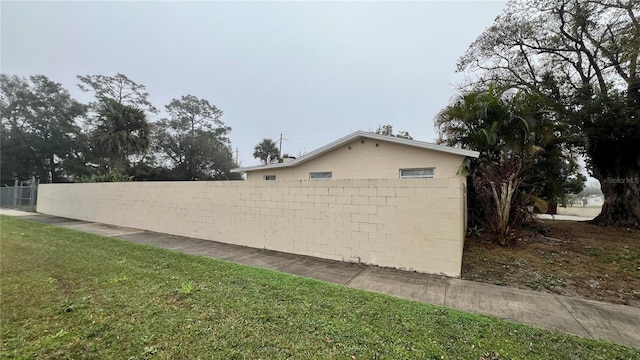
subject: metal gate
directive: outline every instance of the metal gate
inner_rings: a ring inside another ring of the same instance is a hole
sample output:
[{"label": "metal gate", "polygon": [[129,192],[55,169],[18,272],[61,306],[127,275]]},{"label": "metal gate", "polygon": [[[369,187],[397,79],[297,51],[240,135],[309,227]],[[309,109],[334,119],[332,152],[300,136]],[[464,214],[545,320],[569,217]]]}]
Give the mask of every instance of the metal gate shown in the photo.
[{"label": "metal gate", "polygon": [[36,212],[37,202],[37,195],[38,185],[37,181],[34,177],[31,181],[24,181],[20,182],[16,180],[14,186],[2,186],[0,189],[0,206],[4,208],[11,208],[24,211]]}]

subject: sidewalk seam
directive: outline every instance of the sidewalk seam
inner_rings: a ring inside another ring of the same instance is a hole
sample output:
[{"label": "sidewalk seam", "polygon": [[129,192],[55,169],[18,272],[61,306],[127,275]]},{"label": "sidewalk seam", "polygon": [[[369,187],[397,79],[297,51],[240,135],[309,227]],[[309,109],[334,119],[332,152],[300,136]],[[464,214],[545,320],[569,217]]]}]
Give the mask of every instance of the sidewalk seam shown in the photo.
[{"label": "sidewalk seam", "polygon": [[447,307],[447,295],[448,289],[450,285],[450,281],[448,279],[446,282],[445,290],[444,288],[444,293],[443,306],[446,307]]},{"label": "sidewalk seam", "polygon": [[368,265],[367,267],[366,265],[364,268],[359,271],[352,277],[346,282],[345,281],[344,286],[349,286],[354,279],[358,277],[363,273],[369,269]]},{"label": "sidewalk seam", "polygon": [[588,335],[589,337],[593,339],[598,339],[581,323],[567,307],[561,299],[555,294],[553,294],[554,297],[571,316],[580,326]]}]

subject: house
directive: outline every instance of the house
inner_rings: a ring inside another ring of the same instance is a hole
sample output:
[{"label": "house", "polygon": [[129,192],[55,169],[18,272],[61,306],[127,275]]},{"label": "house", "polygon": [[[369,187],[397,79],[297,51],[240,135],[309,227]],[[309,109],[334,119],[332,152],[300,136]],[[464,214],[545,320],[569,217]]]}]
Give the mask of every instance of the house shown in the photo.
[{"label": "house", "polygon": [[583,202],[583,206],[602,206],[604,203],[604,196],[600,194],[599,195],[595,194],[586,198]]},{"label": "house", "polygon": [[274,164],[236,168],[231,171],[245,173],[248,181],[293,180],[369,179],[452,178],[459,177],[458,172],[466,156],[478,158],[479,152],[439,145],[431,143],[388,136],[362,131],[357,131],[295,159]]},{"label": "house", "polygon": [[296,159],[277,164],[233,169],[248,174],[248,181],[172,182],[141,182],[62,184],[45,184],[38,192],[38,212],[58,216],[222,242],[308,256],[460,277],[466,226],[466,178],[457,172],[466,157],[478,157],[477,152],[358,131]]}]

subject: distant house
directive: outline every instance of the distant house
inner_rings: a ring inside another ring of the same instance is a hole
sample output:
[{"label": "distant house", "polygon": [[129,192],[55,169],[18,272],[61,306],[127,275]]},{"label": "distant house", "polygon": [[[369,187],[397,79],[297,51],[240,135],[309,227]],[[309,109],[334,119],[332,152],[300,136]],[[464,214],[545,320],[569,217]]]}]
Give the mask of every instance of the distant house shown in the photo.
[{"label": "distant house", "polygon": [[583,205],[588,206],[602,206],[604,203],[604,196],[602,195],[595,195],[595,194],[588,197],[584,200]]},{"label": "distant house", "polygon": [[357,131],[295,159],[286,159],[281,163],[232,169],[232,171],[246,173],[248,181],[293,180],[369,179],[451,178],[458,177],[458,171],[466,157],[478,157],[478,152],[413,140],[399,138],[362,131]]}]

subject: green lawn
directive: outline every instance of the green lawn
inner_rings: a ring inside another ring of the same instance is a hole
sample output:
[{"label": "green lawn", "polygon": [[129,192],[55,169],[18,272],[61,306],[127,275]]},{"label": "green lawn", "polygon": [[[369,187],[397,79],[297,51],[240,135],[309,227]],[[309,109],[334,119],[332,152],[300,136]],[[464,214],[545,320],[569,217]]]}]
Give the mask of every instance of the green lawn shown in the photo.
[{"label": "green lawn", "polygon": [[8,217],[1,217],[1,358],[76,359],[82,358],[113,359],[280,359],[284,358],[391,359],[640,359],[640,350],[599,341],[589,340],[494,319],[343,287],[314,280],[184,254]]}]

